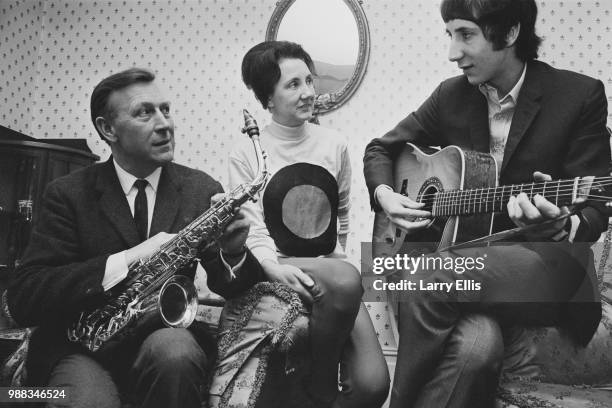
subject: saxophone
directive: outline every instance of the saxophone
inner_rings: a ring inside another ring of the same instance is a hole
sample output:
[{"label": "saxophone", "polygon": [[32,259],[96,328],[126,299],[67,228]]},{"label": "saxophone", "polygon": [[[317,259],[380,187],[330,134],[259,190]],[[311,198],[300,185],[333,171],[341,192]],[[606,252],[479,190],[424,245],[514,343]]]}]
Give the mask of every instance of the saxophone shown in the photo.
[{"label": "saxophone", "polygon": [[126,279],[105,293],[105,304],[98,308],[81,312],[78,318],[68,329],[68,337],[70,341],[79,343],[93,352],[97,351],[109,340],[122,333],[144,314],[157,309],[160,313],[163,321],[168,327],[188,327],[194,320],[198,306],[196,290],[192,280],[176,273],[196,259],[199,249],[212,244],[223,232],[225,228],[231,221],[237,209],[248,200],[255,200],[255,195],[264,188],[268,177],[264,153],[261,148],[259,138],[259,129],[255,120],[247,111],[243,110],[245,125],[241,132],[247,133],[253,143],[258,163],[258,171],[253,181],[239,186],[189,224],[151,256],[130,266]]}]

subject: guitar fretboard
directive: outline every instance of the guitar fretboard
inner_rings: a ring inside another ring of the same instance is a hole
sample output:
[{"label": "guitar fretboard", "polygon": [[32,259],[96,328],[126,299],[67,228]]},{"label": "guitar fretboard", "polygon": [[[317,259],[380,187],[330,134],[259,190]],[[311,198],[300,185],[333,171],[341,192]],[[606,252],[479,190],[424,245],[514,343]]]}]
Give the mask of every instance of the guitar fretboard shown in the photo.
[{"label": "guitar fretboard", "polygon": [[562,180],[538,182],[477,189],[444,191],[422,197],[421,201],[426,203],[426,208],[431,211],[433,216],[450,216],[480,214],[498,212],[504,212],[510,197],[524,192],[530,199],[539,194],[559,207],[574,203],[577,197],[588,193],[593,182],[593,178],[578,178],[567,180]]}]

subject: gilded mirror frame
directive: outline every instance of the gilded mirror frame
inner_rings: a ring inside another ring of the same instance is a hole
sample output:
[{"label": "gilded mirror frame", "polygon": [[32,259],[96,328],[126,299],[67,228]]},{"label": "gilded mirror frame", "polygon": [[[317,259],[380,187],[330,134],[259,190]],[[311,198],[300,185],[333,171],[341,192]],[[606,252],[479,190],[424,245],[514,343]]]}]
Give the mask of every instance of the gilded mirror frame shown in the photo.
[{"label": "gilded mirror frame", "polygon": [[[337,109],[349,100],[360,84],[366,72],[369,58],[370,48],[370,44],[369,29],[366,17],[362,7],[362,0],[343,0],[350,10],[354,17],[356,22],[359,42],[357,60],[352,75],[345,85],[338,91],[321,95],[317,95],[315,101],[315,115],[325,114]],[[276,5],[267,27],[265,41],[276,40],[281,22],[287,11],[296,0],[279,0]]]}]

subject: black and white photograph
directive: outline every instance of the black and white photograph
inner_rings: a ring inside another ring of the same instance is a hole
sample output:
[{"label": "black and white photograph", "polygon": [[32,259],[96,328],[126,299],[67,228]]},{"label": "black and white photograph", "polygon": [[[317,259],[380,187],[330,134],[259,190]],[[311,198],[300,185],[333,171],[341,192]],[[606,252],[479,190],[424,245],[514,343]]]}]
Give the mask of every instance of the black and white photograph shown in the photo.
[{"label": "black and white photograph", "polygon": [[0,0],[0,407],[145,408],[612,408],[612,74],[612,1],[601,0]]}]

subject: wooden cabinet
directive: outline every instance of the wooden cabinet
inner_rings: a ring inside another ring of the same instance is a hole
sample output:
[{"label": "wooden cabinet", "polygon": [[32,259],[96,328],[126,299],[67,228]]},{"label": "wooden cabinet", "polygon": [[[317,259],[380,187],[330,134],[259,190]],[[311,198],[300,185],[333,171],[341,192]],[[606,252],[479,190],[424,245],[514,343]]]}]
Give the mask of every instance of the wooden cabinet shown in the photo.
[{"label": "wooden cabinet", "polygon": [[32,228],[40,218],[40,205],[42,196],[47,183],[56,178],[93,163],[100,158],[90,152],[83,140],[69,140],[76,145],[80,142],[86,150],[49,143],[45,139],[37,140],[24,136],[23,140],[18,140],[13,130],[10,137],[5,135],[6,128],[0,127],[0,279],[6,278],[19,262],[28,240]]}]

